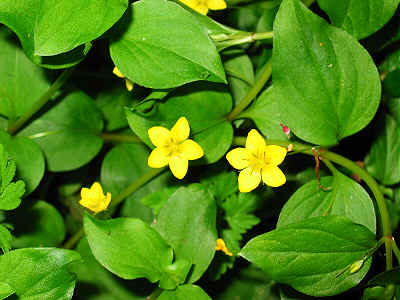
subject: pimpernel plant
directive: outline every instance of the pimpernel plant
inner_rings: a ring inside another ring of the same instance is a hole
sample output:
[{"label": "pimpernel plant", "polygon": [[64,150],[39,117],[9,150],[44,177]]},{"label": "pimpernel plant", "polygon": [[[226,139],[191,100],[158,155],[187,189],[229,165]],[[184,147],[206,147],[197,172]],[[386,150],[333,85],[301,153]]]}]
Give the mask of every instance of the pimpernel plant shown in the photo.
[{"label": "pimpernel plant", "polygon": [[250,300],[329,299],[400,300],[400,251],[398,245],[400,214],[400,0],[0,0],[0,299],[169,300]]}]

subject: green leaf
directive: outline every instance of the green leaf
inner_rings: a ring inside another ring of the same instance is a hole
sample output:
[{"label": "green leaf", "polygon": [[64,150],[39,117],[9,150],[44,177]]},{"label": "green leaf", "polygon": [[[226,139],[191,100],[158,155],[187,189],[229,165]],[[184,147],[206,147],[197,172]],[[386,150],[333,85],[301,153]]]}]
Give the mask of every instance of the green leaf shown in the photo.
[{"label": "green leaf", "polygon": [[122,16],[128,5],[128,0],[112,0],[106,1],[88,0],[84,2],[77,0],[59,1],[55,2],[52,0],[5,0],[0,3],[0,22],[12,29],[18,36],[25,51],[29,57],[38,56],[51,56],[69,51],[80,45],[91,41],[99,37],[115,23]]},{"label": "green leaf", "polygon": [[[11,245],[13,238],[9,230],[5,226],[0,224],[0,248],[2,249],[3,253],[7,253],[11,249]],[[0,293],[1,296],[1,291]],[[1,287],[0,289],[1,290]]]},{"label": "green leaf", "polygon": [[396,285],[400,285],[400,267],[398,267],[381,273],[373,277],[373,278],[368,281],[367,285],[370,286],[386,286],[392,284]]},{"label": "green leaf", "polygon": [[8,153],[4,149],[3,145],[0,144],[0,209],[5,210],[10,210],[14,209],[19,206],[22,197],[25,192],[25,183],[20,180],[16,182],[12,182],[15,175],[16,169],[16,165],[15,161],[9,158]]},{"label": "green leaf", "polygon": [[177,190],[179,186],[167,186],[165,187],[155,191],[148,195],[143,197],[141,200],[142,203],[147,206],[152,208],[154,217],[158,215],[161,209],[165,204],[171,195]]},{"label": "green leaf", "polygon": [[254,73],[253,66],[249,57],[243,50],[238,50],[234,50],[224,54],[224,67],[227,74],[227,78],[234,103],[236,105],[244,98],[254,83]]},{"label": "green leaf", "polygon": [[317,0],[319,5],[328,15],[332,23],[332,24],[345,30],[354,36],[359,39],[366,37],[375,32],[386,24],[394,14],[399,3],[399,0],[358,0],[346,1],[324,0]]},{"label": "green leaf", "polygon": [[192,264],[188,261],[184,259],[180,259],[165,268],[163,276],[160,280],[159,287],[162,289],[170,289],[168,290],[176,289],[177,286],[180,285],[185,282],[185,280],[188,274],[191,269]]},{"label": "green leaf", "polygon": [[279,218],[277,225],[278,229],[284,226],[318,216],[333,215],[345,216],[355,223],[361,224],[368,228],[371,232],[376,232],[376,217],[373,203],[367,192],[355,181],[337,171],[334,176],[324,177],[321,178],[321,184],[325,187],[332,187],[329,191],[322,190],[318,185],[316,180],[312,180],[298,189],[290,198],[282,209]]},{"label": "green leaf", "polygon": [[5,116],[12,120],[20,116],[29,110],[34,103],[46,92],[50,85],[45,73],[40,67],[31,62],[13,40],[13,35],[5,27],[1,27],[0,32],[0,114]]},{"label": "green leaf", "polygon": [[133,281],[129,281],[129,287],[125,286],[125,281],[115,276],[107,270],[102,267],[92,254],[86,238],[83,238],[79,243],[76,250],[82,257],[85,263],[74,265],[73,271],[77,274],[78,282],[77,296],[81,299],[90,300],[99,300],[102,296],[106,299],[131,300],[146,299],[140,296],[142,294],[150,294],[149,288],[153,288],[149,283],[147,288],[142,279],[137,282]]},{"label": "green leaf", "polygon": [[7,284],[15,292],[19,299],[39,299],[43,300],[64,299],[71,299],[73,295],[75,280],[75,276],[69,272],[69,267],[72,263],[80,261],[80,255],[74,251],[52,248],[26,248],[12,251],[0,256],[0,283]]},{"label": "green leaf", "polygon": [[0,299],[5,299],[9,296],[13,294],[14,294],[15,291],[7,284],[5,283],[0,283]]},{"label": "green leaf", "polygon": [[256,209],[258,205],[258,199],[256,194],[247,194],[241,193],[238,195],[236,194],[228,198],[222,205],[222,207],[225,211],[225,219],[229,225],[232,230],[236,233],[240,235],[244,233],[249,229],[260,222],[260,219],[252,214]]},{"label": "green leaf", "polygon": [[[16,162],[17,178],[22,179],[26,185],[26,194],[28,194],[35,190],[44,175],[45,165],[43,154],[39,146],[33,141],[25,137],[12,137],[4,131],[0,131],[0,144],[4,145],[5,149],[9,152],[10,157]],[[18,191],[22,191],[22,185],[16,186]]]},{"label": "green leaf", "polygon": [[329,296],[341,293],[358,284],[366,274],[371,264],[371,259],[367,260],[359,271],[352,274],[348,271],[343,272],[349,265],[363,258],[366,253],[374,247],[376,243],[375,236],[364,226],[353,223],[347,218],[339,216],[325,216],[308,219],[304,221],[285,226],[258,236],[249,241],[241,251],[241,255],[251,262],[262,268],[271,279],[288,284],[302,293],[314,296]]},{"label": "green leaf", "polygon": [[210,176],[210,172],[207,172],[206,177],[200,181],[202,184],[208,188],[216,199],[218,204],[225,200],[229,196],[237,192],[238,188],[237,177],[236,172],[229,171],[223,170],[225,171],[220,172],[220,168],[217,169],[218,172]]},{"label": "green leaf", "polygon": [[383,130],[379,130],[377,138],[373,140],[373,142],[370,151],[365,159],[366,169],[370,173],[382,183],[386,185],[391,185],[400,182],[400,133],[398,123],[389,115],[385,115],[384,119],[381,123]]},{"label": "green leaf", "polygon": [[83,166],[96,156],[102,147],[103,141],[99,135],[103,127],[103,123],[101,111],[97,107],[92,99],[82,92],[75,92],[67,96],[39,118],[34,121],[19,134],[32,138],[41,147],[46,157],[48,169],[55,172],[66,171],[72,170]]},{"label": "green leaf", "polygon": [[187,284],[188,285],[184,285],[178,286],[176,290],[172,291],[163,291],[161,295],[157,298],[160,300],[185,300],[189,299],[194,300],[211,300],[211,298],[199,287],[195,285]]},{"label": "green leaf", "polygon": [[130,105],[134,102],[134,98],[132,98],[131,93],[127,91],[125,87],[118,85],[109,90],[100,93],[96,100],[96,103],[103,113],[105,121],[105,131],[112,131],[126,127],[129,127],[125,116],[125,112],[124,107]]},{"label": "green leaf", "polygon": [[153,282],[159,281],[164,271],[165,267],[171,264],[173,257],[173,253],[171,249],[157,232],[148,225],[139,219],[127,218],[120,218],[108,220],[98,220],[86,213],[84,217],[84,229],[91,249],[94,256],[105,268],[122,278],[127,279],[132,279],[144,277]]},{"label": "green leaf", "polygon": [[191,138],[200,144],[203,149],[205,156],[196,163],[214,163],[224,155],[231,145],[233,137],[233,130],[231,125],[224,117],[231,111],[232,103],[231,97],[223,85],[200,82],[184,86],[176,90],[164,103],[157,103],[155,107],[150,113],[144,114],[138,111],[140,107],[133,111],[127,109],[126,113],[129,125],[135,134],[145,143],[152,148],[154,147],[151,142],[147,134],[148,129],[154,126],[162,126],[170,129],[181,116],[185,116],[188,120],[191,130]]},{"label": "green leaf", "polygon": [[[63,218],[57,209],[52,205],[44,201],[38,201],[32,205],[31,204],[23,205],[11,214],[7,216],[7,221],[14,225],[15,229],[13,232],[15,238],[13,242],[13,247],[17,248],[34,247],[46,247],[57,246],[61,244],[65,237],[65,227]],[[29,223],[29,228],[25,225]]]},{"label": "green leaf", "polygon": [[239,115],[240,118],[248,118],[254,121],[254,122],[263,135],[270,139],[280,139],[286,140],[287,138],[281,126],[282,121],[281,121],[279,105],[274,96],[273,89],[272,87],[261,93],[252,106]]},{"label": "green leaf", "polygon": [[127,27],[122,35],[110,45],[111,57],[115,64],[124,75],[133,81],[143,86],[159,89],[176,87],[192,81],[205,80],[216,82],[226,82],[224,70],[218,52],[212,40],[208,37],[206,28],[200,25],[196,18],[177,4],[163,0],[142,0],[132,4],[124,20]]},{"label": "green leaf", "polygon": [[[101,169],[101,180],[104,190],[111,193],[115,197],[124,189],[128,187],[132,183],[151,170],[147,164],[147,159],[150,153],[149,149],[144,144],[124,143],[118,145],[108,152],[103,161]],[[122,212],[123,216],[135,217],[139,218],[148,223],[152,222],[154,217],[150,208],[143,205],[141,201],[142,198],[165,187],[171,181],[171,177],[169,173],[159,176],[143,186],[125,200],[123,205]]]},{"label": "green leaf", "polygon": [[366,50],[351,36],[342,30],[332,26],[309,10],[298,0],[283,0],[274,24],[273,74],[274,82],[273,94],[279,105],[282,121],[299,137],[308,142],[323,145],[336,145],[340,140],[357,132],[366,126],[376,113],[379,104],[381,91],[379,75],[373,61]]},{"label": "green leaf", "polygon": [[188,282],[194,282],[198,280],[206,270],[214,256],[217,238],[216,223],[216,206],[215,201],[210,193],[200,184],[193,184],[187,187],[182,187],[175,192],[168,200],[161,210],[158,216],[157,221],[154,227],[161,235],[173,248],[177,259],[184,259],[190,262],[194,265],[193,269],[188,278]]}]

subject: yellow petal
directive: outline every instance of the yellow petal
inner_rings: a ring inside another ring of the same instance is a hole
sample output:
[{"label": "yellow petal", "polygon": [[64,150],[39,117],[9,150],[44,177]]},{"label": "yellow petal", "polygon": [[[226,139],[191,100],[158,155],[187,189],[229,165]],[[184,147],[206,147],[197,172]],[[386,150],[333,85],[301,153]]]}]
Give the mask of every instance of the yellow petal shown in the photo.
[{"label": "yellow petal", "polygon": [[175,142],[179,143],[185,140],[189,137],[190,131],[189,123],[185,117],[180,117],[171,130],[171,134]]},{"label": "yellow petal", "polygon": [[265,157],[269,164],[276,166],[283,162],[284,159],[287,153],[287,149],[283,147],[275,145],[269,145],[265,147]]},{"label": "yellow petal", "polygon": [[282,171],[277,167],[275,166],[269,166],[271,167],[266,167],[262,169],[262,178],[263,182],[269,186],[276,187],[278,187],[286,183],[286,178]]},{"label": "yellow petal", "polygon": [[99,198],[104,197],[103,189],[102,188],[99,182],[94,182],[91,187],[90,189],[93,194],[93,197],[94,195],[97,199],[97,197]]},{"label": "yellow petal", "polygon": [[119,77],[121,78],[125,78],[125,77],[116,66],[115,66],[113,70],[113,74],[114,74]]},{"label": "yellow petal", "polygon": [[257,154],[257,157],[260,151],[264,151],[265,147],[265,142],[264,138],[260,135],[258,131],[254,129],[252,129],[248,134],[245,147],[253,153]]},{"label": "yellow petal", "polygon": [[152,168],[161,168],[167,165],[168,165],[168,158],[166,154],[166,151],[161,147],[156,147],[151,153],[148,158],[148,166]]},{"label": "yellow petal", "polygon": [[133,87],[134,85],[132,81],[128,79],[125,79],[125,82],[126,88],[130,93],[133,89]]},{"label": "yellow petal", "polygon": [[252,169],[248,167],[240,172],[238,177],[239,189],[240,192],[249,192],[255,189],[259,184],[261,180],[261,174],[258,172],[253,172],[253,170]]},{"label": "yellow petal", "polygon": [[179,179],[183,179],[187,172],[188,168],[188,160],[179,156],[174,156],[170,158],[169,162],[169,166],[174,176]]},{"label": "yellow petal", "polygon": [[159,126],[155,126],[148,129],[148,134],[151,141],[156,147],[164,146],[169,144],[172,142],[171,138],[171,134],[169,130],[164,127]]},{"label": "yellow petal", "polygon": [[226,246],[226,245],[223,239],[219,238],[218,237],[216,244],[216,250],[219,251],[223,251],[226,255],[231,256],[233,255],[228,249]]},{"label": "yellow petal", "polygon": [[81,198],[84,199],[88,199],[91,195],[91,193],[89,189],[87,188],[82,188],[81,191]]},{"label": "yellow petal", "polygon": [[181,0],[179,1],[183,3],[187,6],[193,9],[197,6],[197,2],[196,4],[197,1],[189,0]]},{"label": "yellow petal", "polygon": [[191,160],[195,160],[201,158],[204,154],[203,150],[199,144],[194,141],[190,139],[188,139],[179,145],[179,149],[182,154],[186,159]]},{"label": "yellow petal", "polygon": [[207,5],[209,9],[214,10],[221,10],[226,8],[227,6],[226,2],[223,0],[207,0]]},{"label": "yellow petal", "polygon": [[208,10],[208,6],[201,4],[197,5],[196,7],[192,8],[201,14],[206,15],[207,15],[209,8]]},{"label": "yellow petal", "polygon": [[236,148],[227,153],[226,157],[229,163],[235,168],[240,170],[248,167],[249,163],[249,152],[247,149],[243,148]]}]

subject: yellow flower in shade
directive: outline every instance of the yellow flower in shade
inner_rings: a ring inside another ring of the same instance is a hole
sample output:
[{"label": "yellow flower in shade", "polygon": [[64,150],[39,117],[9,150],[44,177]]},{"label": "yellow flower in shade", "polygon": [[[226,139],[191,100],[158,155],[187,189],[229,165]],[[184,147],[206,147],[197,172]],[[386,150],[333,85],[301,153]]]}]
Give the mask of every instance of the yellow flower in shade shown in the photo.
[{"label": "yellow flower in shade", "polygon": [[221,251],[225,253],[226,255],[231,256],[233,255],[232,252],[230,252],[226,246],[226,245],[223,239],[219,238],[218,238],[216,242],[216,249],[217,251]]},{"label": "yellow flower in shade", "polygon": [[126,79],[125,80],[125,84],[128,91],[132,91],[133,89],[133,82],[130,80],[126,78],[125,77],[116,66],[115,66],[113,70],[113,73],[120,78]]},{"label": "yellow flower in shade", "polygon": [[183,3],[194,10],[204,15],[206,15],[207,14],[209,9],[212,10],[221,10],[226,8],[227,6],[225,1],[223,0],[179,0]]},{"label": "yellow flower in shade", "polygon": [[153,127],[148,130],[148,134],[151,141],[156,147],[151,153],[148,159],[148,165],[152,168],[160,168],[169,165],[170,168],[173,174],[176,178],[181,179],[186,175],[188,167],[188,160],[193,160],[201,158],[204,155],[203,150],[195,141],[188,139],[190,132],[189,123],[185,117],[180,117],[170,131],[166,127],[157,126]]},{"label": "yellow flower in shade", "polygon": [[96,213],[100,212],[101,211],[106,210],[111,200],[111,194],[107,192],[107,195],[104,195],[103,190],[101,186],[98,182],[93,183],[93,184],[90,189],[86,188],[82,188],[81,191],[81,199],[79,202],[81,205],[87,208]]},{"label": "yellow flower in shade", "polygon": [[235,168],[241,171],[238,178],[239,190],[241,192],[249,192],[256,188],[262,180],[266,184],[269,186],[276,187],[283,185],[286,181],[285,175],[283,173],[277,166],[283,162],[287,152],[286,148],[275,145],[267,145],[263,137],[259,134],[257,130],[252,129],[248,134],[246,141],[245,148],[236,148],[227,153],[226,157],[229,163]]}]

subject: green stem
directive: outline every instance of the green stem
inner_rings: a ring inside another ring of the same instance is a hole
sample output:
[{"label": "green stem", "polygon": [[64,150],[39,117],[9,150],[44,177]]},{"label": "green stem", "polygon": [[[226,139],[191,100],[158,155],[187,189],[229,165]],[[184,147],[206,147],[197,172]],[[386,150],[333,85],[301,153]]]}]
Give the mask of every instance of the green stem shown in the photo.
[{"label": "green stem", "polygon": [[63,246],[64,249],[73,249],[74,247],[80,240],[84,235],[84,231],[83,228],[80,228],[72,237],[67,240],[67,241]]},{"label": "green stem", "polygon": [[157,169],[152,169],[136,180],[122,191],[121,191],[119,195],[113,199],[110,206],[112,207],[116,206],[133,193],[152,179],[167,169],[165,168],[159,168]]},{"label": "green stem", "polygon": [[15,122],[11,125],[9,127],[7,131],[11,135],[13,135],[19,130],[49,101],[60,87],[67,81],[72,74],[75,68],[69,68],[62,72],[61,74],[57,79],[49,88],[32,106],[29,111],[28,111],[23,115]]},{"label": "green stem", "polygon": [[147,297],[146,296],[146,300],[155,300],[160,296],[163,291],[161,288],[157,287],[152,293],[152,294]]},{"label": "green stem", "polygon": [[[356,174],[365,182],[375,197],[379,212],[382,226],[383,236],[385,237],[386,265],[387,270],[392,269],[392,234],[389,214],[385,200],[379,186],[373,177],[365,170],[352,161],[338,154],[319,148],[318,153],[322,160],[326,159],[344,167]],[[316,147],[309,148],[310,146],[298,143],[292,143],[289,141],[266,140],[267,144],[274,144],[286,147],[290,144],[293,144],[293,150],[308,155],[313,155],[313,151]],[[245,145],[245,138],[239,138],[235,137],[233,143],[239,145]]]},{"label": "green stem", "polygon": [[102,133],[101,136],[104,142],[111,142],[109,143],[118,142],[123,142],[138,143],[142,142],[136,135],[130,134],[118,134],[106,133]]},{"label": "green stem", "polygon": [[[119,193],[112,201],[110,207],[114,207],[116,206],[129,196],[136,191],[141,187],[159,174],[166,170],[166,168],[160,168],[158,169],[152,169],[136,180],[131,184]],[[63,246],[63,248],[68,249],[72,249],[79,241],[84,235],[84,231],[82,227],[69,239],[66,242]]]},{"label": "green stem", "polygon": [[263,72],[258,80],[251,89],[248,93],[231,112],[227,117],[227,120],[230,122],[234,120],[255,98],[267,82],[271,76],[272,72],[272,65],[271,58],[267,63],[267,64]]},{"label": "green stem", "polygon": [[385,240],[386,260],[386,269],[388,270],[392,268],[392,241],[391,243],[392,234],[389,214],[384,197],[380,190],[379,186],[377,183],[369,173],[352,161],[342,156],[332,152],[327,151],[325,152],[321,152],[320,156],[329,160],[346,168],[356,174],[365,182],[372,192],[376,200],[376,201],[380,215],[382,226],[383,236],[387,238]]},{"label": "green stem", "polygon": [[395,241],[396,240],[392,240],[392,245],[393,251],[398,261],[399,264],[400,262],[400,251]]}]

